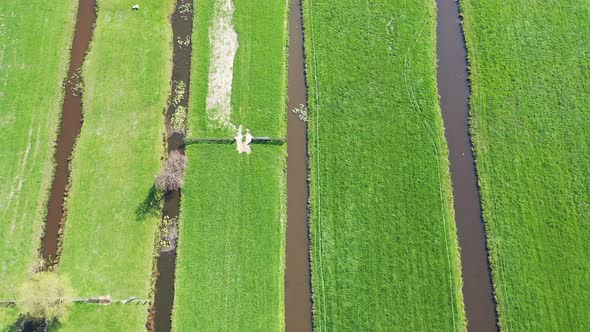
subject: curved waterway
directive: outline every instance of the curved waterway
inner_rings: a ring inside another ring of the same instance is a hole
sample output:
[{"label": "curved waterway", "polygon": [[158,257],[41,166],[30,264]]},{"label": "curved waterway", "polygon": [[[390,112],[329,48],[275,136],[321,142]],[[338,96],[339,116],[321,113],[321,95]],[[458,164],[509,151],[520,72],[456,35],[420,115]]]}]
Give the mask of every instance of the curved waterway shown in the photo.
[{"label": "curved waterway", "polygon": [[437,79],[446,137],[449,149],[450,168],[453,187],[455,217],[461,254],[463,293],[468,331],[498,331],[496,308],[490,272],[485,231],[483,222],[479,189],[477,185],[477,177],[469,130],[469,88],[467,55],[458,4],[455,0],[437,0],[437,46],[438,64]]},{"label": "curved waterway", "polygon": [[[169,154],[174,151],[178,151],[183,154],[185,149],[184,143],[185,133],[173,130],[171,123],[172,116],[179,109],[184,109],[188,114],[188,108],[192,46],[193,11],[192,0],[177,0],[174,12],[171,17],[171,22],[173,30],[173,65],[171,83],[171,95],[165,118],[167,130],[167,146]],[[150,312],[147,328],[151,331],[171,331],[171,316],[173,307],[176,257],[176,237],[178,225],[174,222],[168,226],[169,246],[161,248],[157,262],[157,275],[155,286],[154,302]],[[162,217],[171,220],[176,220],[179,216],[181,197],[181,191],[177,190],[166,194],[164,198],[164,205],[162,211]]]},{"label": "curved waterway", "polygon": [[285,307],[286,331],[312,331],[312,303],[310,277],[309,238],[308,221],[308,181],[307,124],[290,110],[307,105],[307,92],[305,80],[304,55],[301,0],[291,0],[290,16],[288,72],[288,110],[287,153],[287,216],[285,294]]},{"label": "curved waterway", "polygon": [[65,83],[65,92],[59,132],[54,156],[56,167],[47,209],[45,231],[42,241],[41,254],[46,263],[50,266],[57,263],[60,245],[60,235],[65,212],[64,203],[68,188],[70,174],[69,167],[69,160],[82,126],[82,121],[81,72],[82,65],[90,44],[96,20],[96,0],[79,0],[76,24],[70,56],[70,62],[67,79]]}]

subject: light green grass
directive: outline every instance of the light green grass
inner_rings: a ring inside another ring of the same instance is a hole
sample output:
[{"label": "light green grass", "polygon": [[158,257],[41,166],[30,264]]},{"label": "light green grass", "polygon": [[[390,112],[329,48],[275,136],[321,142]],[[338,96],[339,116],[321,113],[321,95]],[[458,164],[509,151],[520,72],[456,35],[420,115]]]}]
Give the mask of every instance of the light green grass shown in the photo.
[{"label": "light green grass", "polygon": [[[286,77],[287,15],[288,9],[287,0],[233,0],[235,8],[234,17],[234,26],[238,36],[239,45],[234,63],[231,122],[237,125],[243,124],[245,128],[249,128],[254,136],[284,137],[286,128],[285,101]],[[189,137],[230,137],[236,133],[210,127],[206,113],[206,102],[208,91],[208,83],[210,50],[209,31],[212,21],[214,0],[204,0],[194,2],[195,12],[193,38],[193,56],[191,74],[191,88]]]},{"label": "light green grass", "polygon": [[131,304],[126,305],[116,304],[105,306],[93,304],[76,304],[71,309],[66,320],[50,328],[49,331],[69,332],[67,331],[78,332],[120,332],[146,331],[147,306],[143,305]]},{"label": "light green grass", "polygon": [[590,1],[488,1],[462,0],[469,55],[472,86],[472,125],[490,254],[501,328],[506,331],[590,331],[590,245],[590,174],[587,169],[590,164],[590,61]]},{"label": "light green grass", "polygon": [[29,266],[38,258],[48,197],[52,179],[54,146],[61,112],[63,92],[62,85],[69,62],[69,48],[71,43],[77,6],[77,1],[62,0],[50,2],[43,0],[25,1],[0,1],[0,142],[0,246],[0,299],[12,299],[17,289],[26,276]]},{"label": "light green grass", "polygon": [[425,0],[366,1],[350,0],[304,0],[304,9],[310,112],[312,278],[314,294],[315,326],[316,331],[450,331],[465,330],[465,321],[461,293],[460,266],[453,214],[447,151],[437,97],[435,62],[435,2]]},{"label": "light green grass", "polygon": [[284,329],[283,279],[284,269],[285,211],[284,146],[254,145],[252,155],[237,154],[234,145],[191,145],[186,150],[189,160],[189,166],[182,198],[182,219],[180,228],[173,321],[175,331],[280,331]]},{"label": "light green grass", "polygon": [[59,271],[70,279],[77,296],[83,297],[109,295],[116,299],[132,297],[147,298],[149,293],[154,237],[160,215],[157,205],[151,213],[140,218],[135,211],[143,205],[161,165],[164,152],[162,140],[164,127],[163,114],[170,86],[172,30],[168,18],[173,8],[173,1],[150,0],[142,2],[140,11],[131,11],[129,1],[98,1],[99,13],[91,49],[84,64],[83,73],[86,84],[83,99],[84,123],[74,154],[72,165],[72,185],[67,203],[68,212]]}]

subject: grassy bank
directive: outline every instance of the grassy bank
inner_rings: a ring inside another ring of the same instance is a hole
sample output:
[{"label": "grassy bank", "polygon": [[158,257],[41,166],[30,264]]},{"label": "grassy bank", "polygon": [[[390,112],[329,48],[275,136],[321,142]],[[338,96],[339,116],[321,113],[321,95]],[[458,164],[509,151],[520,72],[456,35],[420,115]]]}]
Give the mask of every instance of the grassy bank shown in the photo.
[{"label": "grassy bank", "polygon": [[[0,6],[0,138],[2,142],[0,149],[0,231],[0,299],[12,299],[31,265],[39,256],[40,238],[43,233],[44,218],[52,179],[54,146],[59,124],[63,94],[62,83],[66,75],[77,7],[77,1],[59,1],[52,3],[40,0],[25,1],[1,1]],[[42,11],[42,16],[28,14]]]},{"label": "grassy bank", "polygon": [[588,166],[590,162],[590,137],[587,133],[590,122],[590,33],[590,8],[587,1],[486,1],[462,0],[472,82],[472,124],[490,253],[501,328],[505,330],[522,331],[546,330],[557,331],[585,331],[590,329],[590,316],[586,313],[590,303],[590,246],[590,188]]},{"label": "grassy bank", "polygon": [[[233,0],[235,8],[233,23],[238,36],[239,45],[234,63],[231,120],[236,125],[243,124],[245,128],[249,128],[255,136],[266,135],[276,137],[284,137],[286,128],[286,116],[283,111],[286,103],[286,77],[285,73],[286,67],[285,55],[287,43],[286,15],[288,10],[287,0],[259,1]],[[210,43],[209,36],[215,1],[211,0],[194,1],[195,15],[195,27],[193,33],[193,42],[189,137],[227,137],[235,133],[229,131],[211,127],[207,117],[206,106],[210,65]]]},{"label": "grassy bank", "polygon": [[190,331],[196,329],[200,331],[253,331],[257,330],[278,331],[283,330],[283,291],[285,216],[284,194],[285,190],[284,175],[285,148],[278,146],[255,146],[252,155],[238,154],[234,145],[192,145],[187,148],[189,166],[182,202],[182,217],[176,276],[176,294],[173,319],[174,331]]},{"label": "grassy bank", "polygon": [[[72,162],[71,187],[67,204],[68,214],[59,271],[68,277],[78,297],[94,297],[107,294],[116,299],[125,299],[132,296],[142,299],[148,298],[150,283],[154,237],[160,216],[158,204],[149,210],[149,192],[161,165],[164,153],[163,138],[163,114],[170,87],[172,31],[168,18],[173,8],[173,1],[143,1],[141,11],[132,11],[127,1],[108,1],[98,0],[99,11],[91,49],[84,64],[83,73],[86,84],[83,97],[84,122]],[[75,321],[83,322],[93,310],[99,316],[95,321],[107,324],[123,314],[100,315],[101,307],[73,313],[66,326],[77,326]],[[147,316],[145,308],[138,307],[135,318],[143,314],[142,328]]]},{"label": "grassy bank", "polygon": [[[235,145],[197,144],[188,146],[186,151],[189,161],[186,183],[182,192],[182,219],[180,227],[173,320],[173,327],[175,331],[258,330],[280,331],[284,329],[283,279],[284,269],[285,213],[285,146],[267,145],[254,145],[250,155],[238,154]],[[256,136],[283,137],[285,132],[286,70],[286,34],[287,2],[283,0],[261,1],[234,0],[235,9],[233,21],[239,42],[233,70],[231,122],[237,125],[243,124]],[[192,137],[208,137],[233,136],[236,132],[212,128],[207,115],[206,106],[210,57],[209,32],[214,16],[213,0],[195,2],[195,20],[189,124]]]},{"label": "grassy bank", "polygon": [[304,11],[310,111],[311,203],[312,265],[316,330],[464,330],[464,316],[461,292],[460,270],[452,207],[452,199],[446,147],[437,97],[435,70],[435,6],[433,1],[400,0],[370,4],[365,1],[304,0]]}]

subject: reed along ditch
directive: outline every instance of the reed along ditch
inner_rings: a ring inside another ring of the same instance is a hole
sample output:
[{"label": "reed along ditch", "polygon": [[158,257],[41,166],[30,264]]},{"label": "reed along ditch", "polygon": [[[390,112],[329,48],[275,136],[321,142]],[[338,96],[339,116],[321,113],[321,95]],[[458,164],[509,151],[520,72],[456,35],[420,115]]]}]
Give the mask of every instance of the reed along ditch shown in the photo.
[{"label": "reed along ditch", "polygon": [[[289,110],[288,119],[287,142],[287,221],[286,246],[285,299],[285,322],[286,331],[312,331],[312,302],[310,276],[310,254],[309,250],[308,203],[309,192],[308,181],[307,124],[301,120],[298,115]],[[307,90],[305,78],[303,33],[302,22],[302,9],[301,0],[291,0],[289,32],[288,81],[288,110],[307,106]]]},{"label": "reed along ditch", "polygon": [[41,252],[43,260],[50,266],[57,263],[60,245],[60,235],[65,215],[64,202],[67,194],[70,175],[70,159],[77,138],[80,133],[83,119],[82,112],[82,85],[81,70],[85,56],[88,51],[96,21],[96,0],[79,0],[75,29],[70,55],[70,61],[67,78],[65,82],[65,91],[59,132],[56,144],[54,159],[56,166],[47,208],[45,231],[42,241]]},{"label": "reed along ditch", "polygon": [[[165,118],[165,122],[167,130],[167,144],[168,154],[174,151],[184,154],[184,146],[185,132],[174,129],[172,123],[173,116],[177,112],[184,112],[185,120],[188,110],[188,106],[192,49],[193,9],[192,0],[177,0],[174,11],[171,17],[171,21],[173,32],[173,65],[171,82],[172,86],[170,99]],[[150,313],[147,326],[150,331],[171,331],[171,316],[173,307],[176,258],[176,243],[178,231],[178,225],[176,221],[179,216],[181,199],[181,192],[179,190],[166,193],[164,199],[164,205],[162,211],[162,219],[174,220],[168,227],[167,238],[169,245],[161,248],[157,260],[157,275],[155,286],[154,301]]]},{"label": "reed along ditch", "polygon": [[437,77],[440,100],[445,128],[445,134],[449,149],[450,168],[453,188],[455,217],[461,254],[464,305],[466,313],[468,331],[498,331],[497,316],[490,271],[485,230],[483,222],[480,196],[469,128],[469,88],[467,55],[458,4],[455,0],[437,0],[437,50],[438,62]]}]

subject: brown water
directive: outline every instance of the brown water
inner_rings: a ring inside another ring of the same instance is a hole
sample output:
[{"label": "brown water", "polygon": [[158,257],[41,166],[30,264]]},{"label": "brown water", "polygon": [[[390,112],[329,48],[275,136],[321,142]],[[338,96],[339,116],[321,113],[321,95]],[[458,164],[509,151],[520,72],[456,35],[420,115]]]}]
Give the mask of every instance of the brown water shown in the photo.
[{"label": "brown water", "polygon": [[[192,45],[189,38],[192,38],[193,17],[192,0],[177,0],[175,10],[171,17],[174,44],[173,57],[172,84],[171,101],[178,100],[176,106],[170,101],[165,118],[168,135],[167,142],[168,152],[179,151],[184,155],[184,143],[185,133],[174,132],[169,124],[177,106],[188,107]],[[171,245],[162,249],[157,260],[157,276],[155,287],[154,303],[150,311],[150,316],[148,322],[148,329],[152,331],[171,331],[171,317],[173,306],[176,257],[176,235],[169,238]],[[179,216],[181,194],[180,190],[166,194],[162,211],[162,218],[167,217],[173,220]],[[175,88],[179,82],[184,82],[185,86],[184,93],[178,95]],[[173,223],[170,229],[176,234],[178,225]],[[184,41],[188,37],[189,41],[186,45],[177,41]]]},{"label": "brown water", "polygon": [[70,173],[69,168],[69,160],[82,125],[82,99],[76,85],[81,82],[80,73],[84,59],[89,47],[96,19],[96,0],[79,0],[77,19],[71,51],[68,78],[65,84],[66,88],[61,119],[60,129],[57,141],[55,156],[56,167],[49,200],[46,218],[45,232],[42,242],[42,258],[50,265],[57,263],[61,230],[65,212],[64,207],[64,200],[67,193]]},{"label": "brown water", "polygon": [[464,38],[461,27],[458,3],[454,0],[437,0],[437,21],[438,85],[445,128],[445,134],[449,148],[449,156],[454,197],[455,218],[461,252],[464,303],[468,322],[468,331],[498,331],[496,308],[490,274],[485,231],[482,218],[482,213],[476,172],[469,131],[469,89],[467,56]]},{"label": "brown water", "polygon": [[312,305],[310,275],[309,241],[308,220],[308,184],[307,141],[307,124],[301,120],[291,110],[307,103],[304,63],[304,57],[301,0],[291,0],[289,52],[288,67],[288,113],[287,150],[288,154],[287,161],[287,217],[286,262],[285,285],[285,307],[286,331],[312,331]]}]

